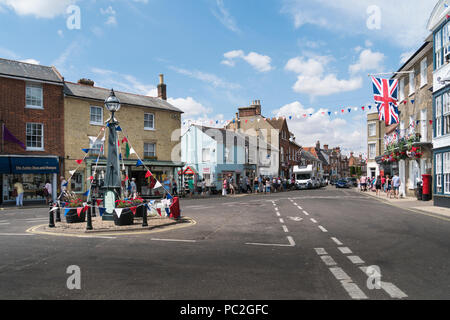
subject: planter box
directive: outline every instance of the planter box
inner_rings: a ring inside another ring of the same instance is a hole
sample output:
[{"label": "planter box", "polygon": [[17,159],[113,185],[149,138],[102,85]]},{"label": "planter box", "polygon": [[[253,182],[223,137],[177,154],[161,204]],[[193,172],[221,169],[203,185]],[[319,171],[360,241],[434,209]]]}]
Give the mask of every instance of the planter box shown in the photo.
[{"label": "planter box", "polygon": [[143,217],[144,213],[147,213],[146,208],[146,206],[145,205],[141,205],[137,207],[135,217],[141,217],[139,218]]},{"label": "planter box", "polygon": [[78,209],[74,208],[68,211],[66,215],[66,222],[69,223],[81,223],[85,222],[86,214],[86,212],[82,212],[80,213],[80,217],[78,217],[77,210]]},{"label": "planter box", "polygon": [[128,208],[124,208],[121,213],[120,217],[119,218],[114,210],[114,214],[113,212],[114,221],[115,225],[119,226],[132,225],[133,225],[134,220],[134,216],[132,211]]}]

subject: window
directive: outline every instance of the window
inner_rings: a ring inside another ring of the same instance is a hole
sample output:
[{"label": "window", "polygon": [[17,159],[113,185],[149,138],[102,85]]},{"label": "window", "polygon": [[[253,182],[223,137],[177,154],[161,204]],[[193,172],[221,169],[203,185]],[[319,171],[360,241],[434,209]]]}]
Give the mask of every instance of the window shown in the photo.
[{"label": "window", "polygon": [[203,148],[202,151],[202,161],[205,162],[209,162],[210,160],[210,149],[208,148]]},{"label": "window", "polygon": [[400,122],[400,136],[402,139],[405,135],[405,122],[406,121],[402,120]]},{"label": "window", "polygon": [[74,174],[70,180],[71,184],[71,191],[76,192],[83,192],[84,181],[83,178],[83,173],[74,173]]},{"label": "window", "polygon": [[376,144],[374,143],[370,143],[372,144],[368,144],[369,150],[369,159],[375,159],[376,155]]},{"label": "window", "polygon": [[104,154],[104,150],[103,145],[104,147],[104,142],[100,139],[96,139],[96,137],[89,137],[90,143],[90,147],[89,154],[95,156],[102,155]]},{"label": "window", "polygon": [[446,93],[444,93],[442,97],[443,105],[443,111],[444,129],[444,135],[449,134],[450,134],[450,93],[448,92]]},{"label": "window", "polygon": [[103,125],[103,109],[102,107],[92,106],[90,108],[90,124],[95,125]]},{"label": "window", "polygon": [[414,134],[415,132],[415,118],[412,114],[409,118],[409,134]]},{"label": "window", "polygon": [[26,88],[26,107],[29,108],[37,108],[42,109],[43,107],[43,93],[42,86],[38,84],[27,83]]},{"label": "window", "polygon": [[404,91],[405,85],[404,87],[405,78],[401,78],[403,79],[400,79],[399,86],[399,101],[402,102],[405,98]]},{"label": "window", "polygon": [[420,66],[421,74],[421,87],[427,84],[427,58],[425,57],[421,62]]},{"label": "window", "polygon": [[420,111],[421,119],[420,126],[421,142],[426,142],[427,140],[427,109],[423,109]]},{"label": "window", "polygon": [[438,137],[442,135],[442,96],[438,96],[435,100],[435,119],[436,117],[435,124],[435,137]]},{"label": "window", "polygon": [[414,68],[410,74],[409,72],[409,95],[412,95],[415,91],[415,79]]},{"label": "window", "polygon": [[440,154],[436,154],[435,160],[436,172],[436,179],[435,177],[436,183],[436,193],[442,193],[442,153],[438,153]]},{"label": "window", "polygon": [[26,146],[27,150],[44,150],[44,139],[43,124],[37,123],[27,123],[26,126]]},{"label": "window", "polygon": [[149,113],[145,113],[147,114],[144,114],[144,129],[147,130],[154,130],[154,114]]},{"label": "window", "polygon": [[369,123],[368,126],[368,132],[370,137],[375,136],[376,136],[376,123]]},{"label": "window", "polygon": [[435,69],[437,69],[441,67],[443,63],[442,55],[443,57],[442,48],[442,30],[439,30],[439,31],[435,33],[434,41],[435,53]]},{"label": "window", "polygon": [[446,194],[450,194],[450,152],[447,152],[443,154],[443,169],[444,189],[444,193]]},{"label": "window", "polygon": [[156,157],[156,147],[155,143],[144,143],[144,157]]}]

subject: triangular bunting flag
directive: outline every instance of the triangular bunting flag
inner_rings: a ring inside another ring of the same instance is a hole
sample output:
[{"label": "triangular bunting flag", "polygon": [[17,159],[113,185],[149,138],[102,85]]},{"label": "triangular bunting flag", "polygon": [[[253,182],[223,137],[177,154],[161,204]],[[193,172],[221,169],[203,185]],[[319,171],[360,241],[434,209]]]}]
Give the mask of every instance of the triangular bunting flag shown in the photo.
[{"label": "triangular bunting flag", "polygon": [[81,158],[80,160],[76,160],[77,165],[78,164],[81,164],[83,161]]},{"label": "triangular bunting flag", "polygon": [[157,211],[160,216],[161,216],[161,208],[156,208]]},{"label": "triangular bunting flag", "polygon": [[103,200],[101,199],[96,199],[97,206],[99,206]]},{"label": "triangular bunting flag", "polygon": [[72,176],[73,176],[76,171],[77,170],[72,170],[68,172],[70,173],[69,174]]},{"label": "triangular bunting flag", "polygon": [[146,178],[148,178],[153,175],[152,174],[150,171],[147,171],[145,177]]},{"label": "triangular bunting flag", "polygon": [[134,216],[136,213],[136,211],[137,207],[131,207],[130,209],[132,212]]},{"label": "triangular bunting flag", "polygon": [[106,210],[106,208],[103,208],[99,207],[99,212],[101,217],[102,216]]},{"label": "triangular bunting flag", "polygon": [[81,211],[84,209],[80,207],[78,208],[77,209],[77,214],[79,218],[81,214]]},{"label": "triangular bunting flag", "polygon": [[125,136],[122,140],[122,143],[128,142],[127,138]]},{"label": "triangular bunting flag", "polygon": [[169,208],[166,207],[165,209],[166,213],[166,216],[169,217],[170,216],[170,212]]},{"label": "triangular bunting flag", "polygon": [[135,148],[131,148],[130,150],[130,154],[136,154],[135,150],[133,149]]},{"label": "triangular bunting flag", "polygon": [[91,150],[86,148],[81,150],[84,151],[82,152],[89,153],[89,150]]},{"label": "triangular bunting flag", "polygon": [[90,190],[89,190],[82,195],[84,196],[88,196],[90,192]]},{"label": "triangular bunting flag", "polygon": [[116,129],[116,131],[120,131],[121,133],[122,129],[120,126],[117,126]]},{"label": "triangular bunting flag", "polygon": [[158,181],[157,181],[153,189],[156,189],[162,187],[161,183]]},{"label": "triangular bunting flag", "polygon": [[66,214],[72,209],[69,208],[65,208],[64,211],[64,216],[68,215]]},{"label": "triangular bunting flag", "polygon": [[169,194],[167,194],[167,199],[173,199],[173,197]]},{"label": "triangular bunting flag", "polygon": [[144,163],[140,160],[138,160],[136,164],[136,167],[142,166],[143,164]]},{"label": "triangular bunting flag", "polygon": [[120,218],[123,208],[116,208],[115,211],[116,215],[117,213],[118,218]]}]

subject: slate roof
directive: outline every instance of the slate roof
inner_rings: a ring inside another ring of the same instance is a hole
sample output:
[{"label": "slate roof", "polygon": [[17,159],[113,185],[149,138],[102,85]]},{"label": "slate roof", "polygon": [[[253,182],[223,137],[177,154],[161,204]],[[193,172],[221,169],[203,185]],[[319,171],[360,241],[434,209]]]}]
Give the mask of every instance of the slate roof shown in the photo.
[{"label": "slate roof", "polygon": [[22,78],[30,80],[53,82],[59,84],[63,84],[63,79],[60,75],[56,68],[52,67],[45,66],[27,63],[13,60],[4,59],[0,58],[0,76],[9,76]]},{"label": "slate roof", "polygon": [[319,159],[310,152],[308,150],[302,149],[300,152],[301,158],[303,158],[307,160],[315,161],[319,161],[317,160]]},{"label": "slate roof", "polygon": [[[164,100],[159,98],[117,91],[115,91],[116,97],[120,100],[121,104],[159,109],[182,113],[183,111]],[[64,91],[65,95],[70,97],[85,98],[103,102],[109,95],[110,89],[103,88],[75,83],[69,82],[65,82]]]},{"label": "slate roof", "polygon": [[281,130],[283,127],[283,125],[286,120],[282,118],[271,118],[273,119],[267,118],[267,122],[272,125],[275,129]]}]

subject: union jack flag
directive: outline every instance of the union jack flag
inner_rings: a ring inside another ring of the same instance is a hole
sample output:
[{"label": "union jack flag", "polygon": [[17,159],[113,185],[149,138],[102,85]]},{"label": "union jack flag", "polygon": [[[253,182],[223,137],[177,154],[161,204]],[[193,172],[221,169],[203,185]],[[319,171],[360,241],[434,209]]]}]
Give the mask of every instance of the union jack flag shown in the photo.
[{"label": "union jack flag", "polygon": [[379,121],[384,120],[386,125],[394,124],[399,122],[398,108],[397,104],[398,98],[398,79],[392,80],[387,79],[383,79],[372,77],[374,96],[375,101],[379,115]]}]

